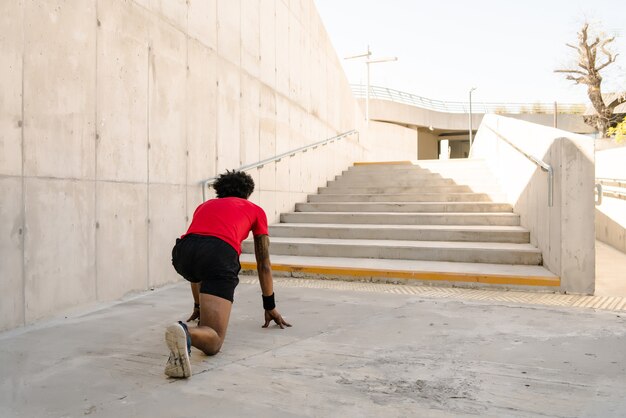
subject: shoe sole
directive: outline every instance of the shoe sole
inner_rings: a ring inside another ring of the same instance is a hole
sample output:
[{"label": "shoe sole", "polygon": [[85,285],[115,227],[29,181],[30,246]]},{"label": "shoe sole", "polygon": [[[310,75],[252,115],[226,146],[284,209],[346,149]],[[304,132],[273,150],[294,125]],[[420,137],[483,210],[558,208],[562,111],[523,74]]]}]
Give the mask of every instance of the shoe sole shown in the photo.
[{"label": "shoe sole", "polygon": [[[183,378],[191,377],[191,368],[190,361],[187,349],[187,336],[181,325],[176,324],[168,327],[165,334],[165,341],[171,353],[177,358],[181,360],[180,363],[182,366],[183,374]],[[181,377],[179,376],[169,376],[172,377]]]}]

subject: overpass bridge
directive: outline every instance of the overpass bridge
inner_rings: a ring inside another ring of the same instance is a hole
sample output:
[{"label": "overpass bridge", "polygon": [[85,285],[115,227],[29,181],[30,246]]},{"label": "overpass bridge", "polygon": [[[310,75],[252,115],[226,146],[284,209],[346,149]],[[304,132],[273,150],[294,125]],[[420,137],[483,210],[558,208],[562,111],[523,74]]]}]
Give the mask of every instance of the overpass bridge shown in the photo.
[{"label": "overpass bridge", "polygon": [[[450,158],[463,158],[469,156],[469,102],[449,102],[427,98],[410,93],[379,86],[370,86],[369,105],[370,120],[399,125],[414,130],[418,148],[418,159],[438,159],[441,152],[441,141],[447,141],[450,147]],[[486,114],[497,114],[545,126],[554,127],[570,132],[586,135],[594,134],[595,130],[584,122],[583,117],[586,108],[584,104],[563,103],[559,104],[525,103],[496,103],[472,102],[472,125],[475,133]],[[362,108],[365,108],[366,85],[351,85],[353,93],[357,97]]]}]

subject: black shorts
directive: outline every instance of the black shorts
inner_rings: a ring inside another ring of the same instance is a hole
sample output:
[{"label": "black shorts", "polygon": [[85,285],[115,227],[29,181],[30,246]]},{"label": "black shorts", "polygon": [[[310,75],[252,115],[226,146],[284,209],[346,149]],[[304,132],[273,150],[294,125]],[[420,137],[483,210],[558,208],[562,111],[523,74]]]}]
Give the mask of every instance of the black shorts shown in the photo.
[{"label": "black shorts", "polygon": [[176,271],[187,280],[194,283],[201,283],[200,292],[220,297],[233,302],[234,291],[239,282],[238,275],[240,269],[239,256],[236,250],[229,244],[216,237],[192,234],[186,236],[182,239],[177,239],[172,251],[172,263]]}]

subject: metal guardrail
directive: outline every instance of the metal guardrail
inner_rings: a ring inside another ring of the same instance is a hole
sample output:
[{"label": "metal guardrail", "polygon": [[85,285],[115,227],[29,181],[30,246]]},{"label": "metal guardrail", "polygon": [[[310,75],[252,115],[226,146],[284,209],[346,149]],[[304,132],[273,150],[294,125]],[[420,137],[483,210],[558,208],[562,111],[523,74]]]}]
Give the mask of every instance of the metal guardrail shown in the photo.
[{"label": "metal guardrail", "polygon": [[[235,171],[247,171],[255,168],[259,169],[268,164],[281,161],[284,157],[292,157],[297,154],[306,152],[310,149],[314,149],[340,140],[351,135],[356,134],[358,138],[359,132],[354,129],[344,133],[298,148],[277,155],[251,164],[244,165],[236,169]],[[201,182],[203,201],[206,201],[206,189],[218,179],[218,176],[214,176]]]},{"label": "metal guardrail", "polygon": [[619,199],[626,200],[626,179],[597,178],[596,179],[596,195],[597,193],[596,205],[602,205],[602,197],[605,196],[611,197]]},{"label": "metal guardrail", "polygon": [[551,207],[553,206],[553,179],[554,175],[553,168],[548,164],[542,160],[531,155],[522,150],[515,145],[499,133],[489,126],[485,125],[485,127],[494,133],[497,137],[505,142],[514,149],[523,155],[532,162],[544,171],[548,173],[548,206]]},{"label": "metal guardrail", "polygon": [[[379,99],[392,101],[432,110],[450,113],[469,113],[469,102],[449,102],[431,99],[405,92],[378,86],[370,86],[370,99]],[[555,114],[555,103],[498,103],[472,102],[472,113],[520,114],[527,113],[536,114]],[[587,107],[585,104],[565,103],[557,103],[557,113],[566,114],[583,114]],[[358,98],[366,98],[367,88],[365,85],[351,84],[353,94]]]}]

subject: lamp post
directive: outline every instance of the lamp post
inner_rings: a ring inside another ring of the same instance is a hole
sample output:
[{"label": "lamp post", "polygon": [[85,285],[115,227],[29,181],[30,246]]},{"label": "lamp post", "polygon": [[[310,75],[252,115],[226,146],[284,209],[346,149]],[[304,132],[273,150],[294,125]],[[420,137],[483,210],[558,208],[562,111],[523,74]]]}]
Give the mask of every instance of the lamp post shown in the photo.
[{"label": "lamp post", "polygon": [[476,87],[472,87],[469,91],[469,138],[470,152],[471,154],[471,150],[473,143],[473,136],[472,115],[472,92],[476,90]]},{"label": "lamp post", "polygon": [[370,84],[370,64],[380,63],[385,62],[397,61],[399,59],[396,57],[385,57],[387,58],[372,59],[366,60],[367,72],[367,84],[366,107],[366,125],[369,125],[369,106]]},{"label": "lamp post", "polygon": [[368,127],[369,123],[369,109],[370,87],[370,64],[380,63],[384,62],[397,61],[398,57],[390,57],[374,59],[369,59],[372,53],[368,44],[367,48],[367,52],[362,54],[346,57],[343,59],[353,59],[357,58],[368,57],[367,61],[365,61],[367,72],[366,97],[366,110],[365,108],[366,124]]}]

